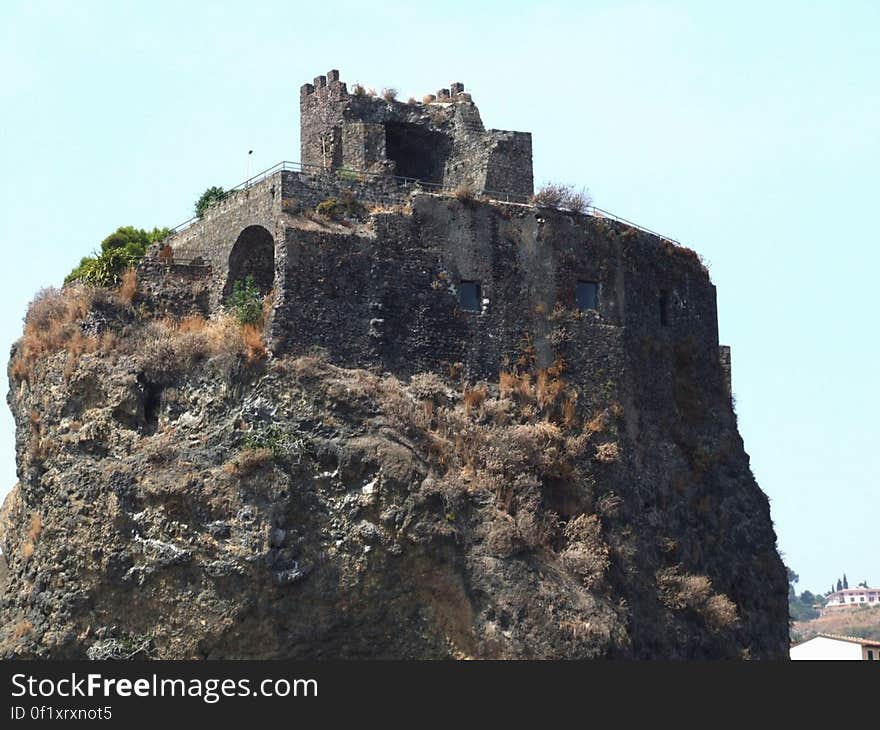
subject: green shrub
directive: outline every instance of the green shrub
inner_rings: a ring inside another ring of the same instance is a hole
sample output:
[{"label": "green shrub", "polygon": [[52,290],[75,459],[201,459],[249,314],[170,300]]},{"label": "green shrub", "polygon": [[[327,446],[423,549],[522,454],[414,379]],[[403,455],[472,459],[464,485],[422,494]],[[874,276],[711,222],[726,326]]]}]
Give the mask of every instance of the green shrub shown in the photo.
[{"label": "green shrub", "polygon": [[64,280],[65,284],[78,280],[95,286],[110,287],[118,284],[125,270],[142,258],[150,245],[166,238],[169,232],[169,228],[155,228],[149,231],[128,226],[124,226],[117,229],[103,240],[99,251],[81,259],[79,264]]},{"label": "green shrub", "polygon": [[274,459],[292,459],[295,463],[299,463],[303,454],[308,452],[308,445],[302,437],[295,436],[276,423],[272,423],[267,426],[250,431],[245,437],[243,445],[246,450],[256,451],[264,449],[270,451]]},{"label": "green shrub", "polygon": [[336,174],[338,179],[349,182],[356,182],[360,180],[360,175],[357,171],[347,168],[340,168]]},{"label": "green shrub", "polygon": [[330,198],[319,203],[315,208],[316,212],[323,217],[336,221],[340,221],[347,218],[361,220],[366,216],[367,211],[364,205],[355,199],[354,195],[350,192],[345,192],[342,200],[335,198]]},{"label": "green shrub", "polygon": [[234,282],[232,294],[227,299],[226,304],[227,308],[241,325],[255,325],[261,322],[262,316],[262,296],[256,285],[252,275],[248,275],[244,280],[238,280]]},{"label": "green shrub", "polygon": [[195,213],[197,217],[201,218],[209,208],[219,204],[228,197],[232,193],[218,186],[212,186],[207,189],[200,197],[195,204]]}]

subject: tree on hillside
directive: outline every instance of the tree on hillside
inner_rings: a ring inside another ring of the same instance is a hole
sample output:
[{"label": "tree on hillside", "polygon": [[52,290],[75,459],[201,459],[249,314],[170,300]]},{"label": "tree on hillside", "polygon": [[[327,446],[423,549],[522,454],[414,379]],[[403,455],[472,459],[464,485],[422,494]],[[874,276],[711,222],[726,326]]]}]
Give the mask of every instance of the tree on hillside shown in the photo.
[{"label": "tree on hillside", "polygon": [[150,231],[129,226],[121,226],[103,240],[98,251],[81,259],[79,264],[64,280],[65,284],[78,280],[96,286],[109,287],[118,284],[124,271],[143,257],[148,247],[153,243],[163,240],[170,233],[168,228],[155,228]]},{"label": "tree on hillside", "polygon": [[197,217],[201,218],[209,208],[219,204],[229,196],[231,192],[225,191],[222,187],[216,186],[212,186],[205,190],[195,204],[195,213]]},{"label": "tree on hillside", "polygon": [[801,622],[808,621],[818,617],[820,613],[812,606],[817,602],[822,602],[821,598],[816,596],[809,591],[804,591],[798,596],[793,585],[798,582],[799,578],[798,574],[786,566],[789,582],[789,598],[788,596],[790,618],[794,621]]},{"label": "tree on hillside", "polygon": [[837,580],[836,591],[840,591],[843,589],[843,585],[840,579]]},{"label": "tree on hillside", "polygon": [[843,579],[843,587],[844,589],[848,589],[849,587],[846,574],[844,572]]}]

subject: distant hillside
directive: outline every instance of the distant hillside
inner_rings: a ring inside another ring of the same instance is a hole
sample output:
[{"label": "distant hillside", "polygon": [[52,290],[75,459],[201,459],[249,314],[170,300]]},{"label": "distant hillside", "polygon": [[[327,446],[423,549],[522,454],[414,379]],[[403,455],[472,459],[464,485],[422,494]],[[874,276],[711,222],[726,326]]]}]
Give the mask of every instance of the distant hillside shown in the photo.
[{"label": "distant hillside", "polygon": [[880,607],[865,607],[859,608],[827,612],[826,615],[807,621],[795,621],[792,627],[791,636],[794,641],[801,641],[811,638],[820,633],[827,633],[860,637],[880,640]]}]

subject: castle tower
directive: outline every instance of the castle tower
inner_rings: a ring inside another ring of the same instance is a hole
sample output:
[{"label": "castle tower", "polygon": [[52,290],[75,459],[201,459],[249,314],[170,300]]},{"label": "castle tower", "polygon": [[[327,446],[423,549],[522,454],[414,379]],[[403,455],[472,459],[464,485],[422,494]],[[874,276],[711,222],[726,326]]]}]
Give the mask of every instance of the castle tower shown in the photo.
[{"label": "castle tower", "polygon": [[489,192],[515,200],[527,200],[533,193],[531,133],[485,129],[477,107],[459,81],[439,90],[432,101],[408,103],[371,95],[358,85],[350,92],[335,69],[300,87],[301,126],[301,160],[304,165],[326,170],[342,169],[400,177],[449,188],[468,186],[476,193]]}]

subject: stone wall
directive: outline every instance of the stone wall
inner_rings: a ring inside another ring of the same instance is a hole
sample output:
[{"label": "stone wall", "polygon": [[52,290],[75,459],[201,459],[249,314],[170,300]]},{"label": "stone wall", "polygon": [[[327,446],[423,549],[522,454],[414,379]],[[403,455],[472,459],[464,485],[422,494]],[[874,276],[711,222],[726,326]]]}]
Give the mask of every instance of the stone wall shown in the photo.
[{"label": "stone wall", "polygon": [[[493,378],[517,361],[525,351],[533,352],[536,366],[546,368],[562,357],[575,378],[594,380],[598,369],[611,370],[618,366],[597,366],[598,360],[617,358],[621,373],[633,366],[650,371],[652,356],[674,360],[674,349],[682,343],[693,348],[712,385],[723,382],[718,355],[714,288],[696,257],[655,237],[600,219],[521,206],[466,202],[430,195],[415,196],[411,214],[391,212],[373,216],[370,234],[304,230],[289,218],[285,229],[279,289],[285,293],[273,323],[273,346],[279,351],[305,351],[316,345],[327,349],[334,362],[354,366],[373,366],[405,375],[460,363],[472,378]],[[464,312],[459,306],[458,290],[461,281],[479,281],[483,302],[481,313]],[[578,281],[598,283],[598,310],[578,311],[574,301]],[[666,324],[661,323],[661,297],[668,298]]]},{"label": "stone wall", "polygon": [[[282,178],[280,173],[271,176],[245,190],[236,191],[220,204],[209,209],[202,218],[183,230],[174,234],[149,250],[142,268],[150,267],[159,259],[161,249],[165,246],[171,246],[174,262],[190,262],[195,261],[211,267],[211,277],[209,300],[212,309],[219,306],[228,281],[230,255],[239,236],[250,226],[259,226],[266,229],[277,243],[279,236],[278,226],[282,202]],[[152,273],[144,269],[143,275],[148,277]]]},{"label": "stone wall", "polygon": [[[284,171],[240,192],[167,241],[177,262],[200,258],[209,268],[210,307],[215,310],[231,284],[230,260],[247,260],[250,238],[243,233],[258,225],[270,233],[274,241],[275,312],[271,326],[272,347],[281,353],[323,347],[341,364],[382,368],[404,375],[459,363],[472,378],[491,378],[521,358],[524,349],[533,352],[536,366],[545,368],[561,357],[580,378],[597,371],[596,359],[618,350],[625,351],[628,365],[649,373],[661,356],[675,366],[675,347],[693,348],[710,382],[724,388],[727,380],[719,362],[714,288],[695,254],[663,240],[609,220],[519,205],[468,201],[428,194],[404,197],[392,182],[341,180],[333,174],[313,175]],[[412,205],[374,214],[363,225],[325,226],[307,219],[321,201],[347,194],[364,204],[398,202]],[[458,304],[460,282],[479,281],[483,301],[481,313],[464,312]],[[581,312],[576,305],[577,282],[594,282],[598,287],[598,309]],[[154,279],[167,270],[149,258],[144,273]]]},{"label": "stone wall", "polygon": [[414,178],[451,188],[467,185],[478,191],[494,191],[524,202],[533,192],[531,137],[529,133],[485,129],[478,110],[461,82],[439,90],[436,101],[426,104],[421,102],[409,103],[372,96],[365,93],[351,94],[337,71],[332,71],[300,89],[301,123],[301,160],[304,165],[320,169],[347,169]]}]

